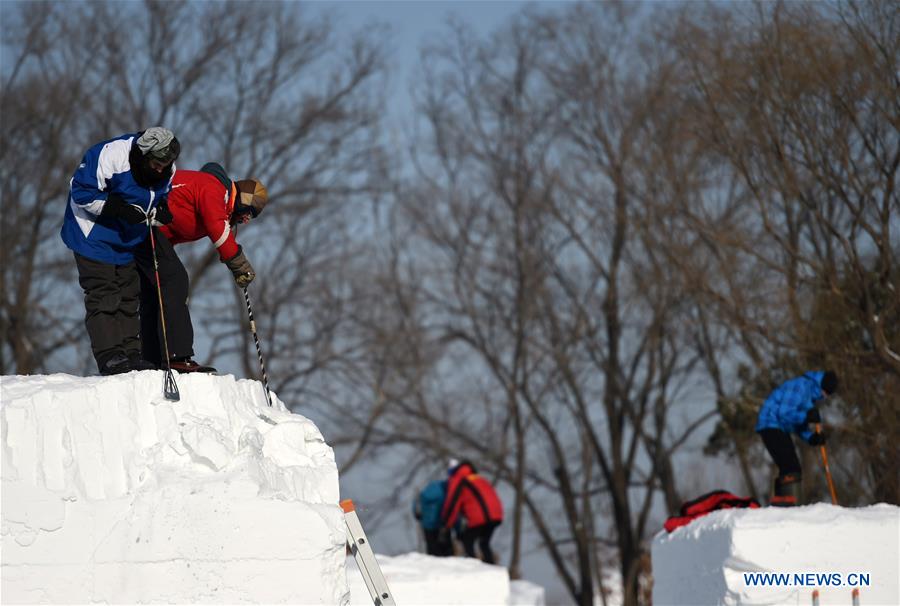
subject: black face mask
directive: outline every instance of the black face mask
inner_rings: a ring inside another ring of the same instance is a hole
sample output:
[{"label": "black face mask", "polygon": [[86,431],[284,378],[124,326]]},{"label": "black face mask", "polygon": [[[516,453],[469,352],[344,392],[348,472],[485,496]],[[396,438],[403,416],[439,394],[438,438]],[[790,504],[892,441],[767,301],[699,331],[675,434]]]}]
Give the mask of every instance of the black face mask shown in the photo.
[{"label": "black face mask", "polygon": [[256,218],[258,211],[254,207],[245,205],[239,201],[237,201],[233,210],[230,221],[231,225],[234,225],[245,222],[252,218]]},{"label": "black face mask", "polygon": [[129,154],[129,160],[132,174],[135,180],[140,186],[148,188],[160,185],[171,179],[173,172],[172,168],[174,164],[169,164],[162,173],[158,173],[151,168],[149,163],[149,159],[143,155],[137,146],[133,145]]}]

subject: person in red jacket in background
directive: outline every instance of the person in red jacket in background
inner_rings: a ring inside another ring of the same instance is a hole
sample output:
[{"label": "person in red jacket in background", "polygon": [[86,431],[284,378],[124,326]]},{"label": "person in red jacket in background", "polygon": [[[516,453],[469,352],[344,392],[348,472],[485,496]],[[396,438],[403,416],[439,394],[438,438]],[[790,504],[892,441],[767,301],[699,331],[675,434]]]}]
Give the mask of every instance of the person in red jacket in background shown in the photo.
[{"label": "person in red jacket in background", "polygon": [[[175,245],[208,237],[216,248],[220,259],[231,271],[238,286],[244,288],[255,278],[255,272],[235,237],[235,226],[258,216],[268,201],[267,189],[256,179],[232,181],[222,166],[209,162],[198,171],[180,170],[175,173],[169,198],[169,209],[173,218],[170,223],[154,228],[160,287],[163,301],[170,368],[182,372],[215,372],[214,368],[201,365],[193,360],[193,329],[188,307],[189,277],[174,249]],[[145,359],[165,368],[164,359],[165,355],[159,311],[159,304],[150,237],[136,251],[135,258],[141,277],[141,304],[140,308],[142,352]]]},{"label": "person in red jacket in background", "polygon": [[495,529],[502,523],[503,517],[502,504],[495,490],[487,479],[478,474],[472,463],[465,460],[457,464],[451,459],[446,499],[442,508],[441,516],[443,527],[449,530],[453,527],[460,515],[465,519],[465,527],[460,536],[467,557],[476,557],[474,545],[477,539],[484,563],[495,564],[495,558],[490,546],[491,537]]}]

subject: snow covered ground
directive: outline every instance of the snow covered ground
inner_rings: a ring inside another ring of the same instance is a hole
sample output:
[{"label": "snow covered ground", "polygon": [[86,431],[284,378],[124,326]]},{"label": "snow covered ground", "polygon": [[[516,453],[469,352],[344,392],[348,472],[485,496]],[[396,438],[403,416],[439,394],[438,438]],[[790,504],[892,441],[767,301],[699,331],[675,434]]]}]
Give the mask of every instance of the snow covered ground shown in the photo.
[{"label": "snow covered ground", "polygon": [[[471,558],[438,558],[419,553],[412,553],[393,557],[377,555],[378,563],[398,605],[488,606],[493,605],[544,606],[544,589],[527,581],[510,581],[506,568],[486,564]],[[353,558],[348,558],[348,579],[351,589],[351,606],[371,606],[372,602]]]},{"label": "snow covered ground", "polygon": [[[347,554],[334,453],[311,420],[288,412],[275,397],[275,408],[268,408],[259,382],[207,375],[177,375],[182,400],[176,403],[162,399],[162,372],[144,372],[104,378],[61,375],[0,378],[0,413],[2,480],[0,567],[3,603],[236,603],[371,604],[360,574]],[[852,591],[857,588],[859,605],[900,604],[900,507],[885,505],[850,509],[822,504],[792,509],[732,510],[716,512],[653,542],[654,604],[812,604],[814,589],[821,604],[852,604]],[[506,569],[470,559],[409,555],[377,557],[398,604],[481,604],[543,606],[544,589],[526,582],[510,582]]]},{"label": "snow covered ground", "polygon": [[[163,372],[154,371],[109,377],[37,376],[0,378],[0,429],[2,433],[2,505],[0,509],[0,590],[4,603],[248,603],[369,604],[361,576],[345,550],[345,532],[333,452],[311,420],[288,412],[277,398],[268,409],[260,382],[208,375],[176,375],[182,399],[174,403],[162,399]],[[471,560],[410,554],[391,558],[380,556],[388,583],[401,604],[484,604],[542,606],[543,589],[525,582],[510,583],[505,569]]]},{"label": "snow covered ground", "polygon": [[818,592],[818,604],[852,605],[854,589],[858,590],[857,603],[861,606],[900,604],[900,507],[883,504],[855,509],[818,504],[794,508],[736,509],[714,512],[668,534],[661,532],[652,543],[653,585],[653,602],[656,606],[696,604],[712,605],[813,604],[813,591]]}]

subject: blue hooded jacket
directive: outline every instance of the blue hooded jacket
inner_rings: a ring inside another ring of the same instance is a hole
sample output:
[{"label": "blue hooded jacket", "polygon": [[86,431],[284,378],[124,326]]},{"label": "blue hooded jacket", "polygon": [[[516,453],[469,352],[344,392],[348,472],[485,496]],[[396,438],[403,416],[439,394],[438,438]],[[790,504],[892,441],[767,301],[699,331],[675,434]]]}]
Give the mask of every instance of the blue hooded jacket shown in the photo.
[{"label": "blue hooded jacket", "polygon": [[428,484],[420,493],[413,506],[414,513],[419,520],[424,530],[435,530],[441,528],[441,511],[446,496],[447,488],[447,480],[434,480]]},{"label": "blue hooded jacket", "polygon": [[760,410],[755,430],[757,432],[766,429],[778,429],[787,433],[796,433],[807,442],[813,433],[805,421],[807,413],[817,402],[823,398],[821,386],[825,371],[810,371],[799,377],[788,380],[777,388],[768,396]]},{"label": "blue hooded jacket", "polygon": [[108,264],[123,265],[133,261],[133,249],[148,236],[147,224],[132,225],[120,219],[100,216],[109,194],[115,193],[121,196],[126,203],[137,205],[148,211],[164,200],[171,188],[171,178],[149,188],[139,185],[132,175],[129,156],[135,138],[140,133],[132,133],[99,143],[88,149],[70,182],[70,194],[60,235],[67,247],[82,256]]}]

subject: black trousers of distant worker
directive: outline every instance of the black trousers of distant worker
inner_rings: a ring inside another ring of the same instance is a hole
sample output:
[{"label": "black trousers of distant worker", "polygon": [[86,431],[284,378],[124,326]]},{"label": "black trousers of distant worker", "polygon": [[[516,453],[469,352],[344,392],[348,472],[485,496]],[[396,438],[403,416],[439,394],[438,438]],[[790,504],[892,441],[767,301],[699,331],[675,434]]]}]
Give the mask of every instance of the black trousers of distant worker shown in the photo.
[{"label": "black trousers of distant worker", "polygon": [[426,553],[429,555],[444,557],[453,555],[453,548],[450,536],[449,531],[441,532],[441,529],[423,529],[426,543]]},{"label": "black trousers of distant worker", "polygon": [[[188,307],[189,279],[187,271],[175,252],[174,245],[155,227],[154,233],[166,327],[166,335],[170,359],[193,357],[193,327]],[[140,277],[140,326],[143,358],[164,368],[165,352],[162,324],[159,311],[159,299],[154,268],[152,244],[149,235],[135,250],[135,261]]]},{"label": "black trousers of distant worker", "polygon": [[759,433],[767,450],[778,467],[779,471],[779,477],[791,475],[801,475],[802,469],[791,435],[783,431],[776,429],[763,429]]},{"label": "black trousers of distant worker", "polygon": [[91,344],[91,350],[102,374],[108,362],[118,355],[137,359],[141,347],[139,333],[138,302],[140,290],[138,273],[133,262],[122,265],[115,265],[94,260],[74,253],[80,284],[84,292],[84,300],[86,312],[85,323]]},{"label": "black trousers of distant worker", "polygon": [[495,529],[499,526],[501,522],[489,522],[485,524],[475,527],[466,528],[462,533],[460,538],[464,546],[465,552],[467,557],[477,557],[475,551],[475,542],[477,541],[484,562],[491,564],[495,564],[495,558],[492,550],[490,544],[491,537]]}]

